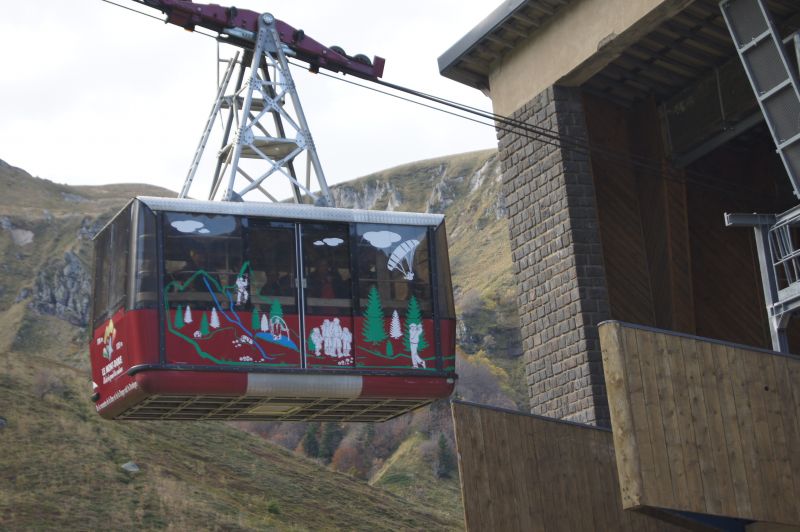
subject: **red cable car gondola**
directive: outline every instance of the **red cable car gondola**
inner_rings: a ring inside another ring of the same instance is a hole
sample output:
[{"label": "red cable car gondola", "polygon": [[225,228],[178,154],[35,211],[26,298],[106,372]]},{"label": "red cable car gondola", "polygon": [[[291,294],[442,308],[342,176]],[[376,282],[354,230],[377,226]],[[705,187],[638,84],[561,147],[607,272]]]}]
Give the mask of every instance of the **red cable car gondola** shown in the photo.
[{"label": "red cable car gondola", "polygon": [[455,378],[455,320],[444,223],[442,215],[353,210],[291,204],[219,202],[140,197],[130,202],[95,238],[93,333],[90,348],[96,410],[107,419],[172,419],[382,421],[451,394]]}]

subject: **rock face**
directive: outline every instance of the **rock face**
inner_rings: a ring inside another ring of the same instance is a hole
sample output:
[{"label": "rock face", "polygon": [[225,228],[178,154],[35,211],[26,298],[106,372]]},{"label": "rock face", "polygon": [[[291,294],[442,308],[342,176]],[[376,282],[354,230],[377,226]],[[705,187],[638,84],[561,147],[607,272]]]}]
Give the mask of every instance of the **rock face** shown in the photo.
[{"label": "rock face", "polygon": [[33,289],[32,300],[30,304],[33,309],[42,314],[54,315],[75,325],[84,327],[88,324],[91,287],[91,273],[74,252],[66,252],[63,259],[51,260],[36,276]]},{"label": "rock face", "polygon": [[399,191],[390,183],[386,181],[372,181],[364,183],[358,187],[346,184],[339,185],[331,188],[331,193],[337,206],[342,208],[361,209],[373,209],[379,205],[387,210],[395,210],[403,201]]}]

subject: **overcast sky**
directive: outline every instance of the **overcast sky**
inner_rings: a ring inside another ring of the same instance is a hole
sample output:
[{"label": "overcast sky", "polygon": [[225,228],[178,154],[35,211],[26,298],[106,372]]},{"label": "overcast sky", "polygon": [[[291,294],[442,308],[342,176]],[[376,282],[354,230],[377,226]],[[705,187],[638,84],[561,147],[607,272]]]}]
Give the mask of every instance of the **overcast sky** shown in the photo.
[{"label": "overcast sky", "polygon": [[[216,89],[217,42],[97,0],[26,0],[4,3],[0,24],[0,61],[4,73],[0,93],[0,158],[37,176],[68,184],[100,184],[143,181],[179,191],[213,101]],[[489,110],[491,101],[479,92],[439,76],[437,58],[495,8],[498,1],[474,0],[407,0],[403,2],[297,0],[273,1],[240,0],[234,6],[270,13],[324,44],[342,46],[350,55],[361,53],[386,57],[384,80]],[[293,68],[298,90],[329,183],[339,182],[410,161],[495,146],[495,130]],[[160,13],[128,0],[115,0],[120,3],[156,15]]]}]

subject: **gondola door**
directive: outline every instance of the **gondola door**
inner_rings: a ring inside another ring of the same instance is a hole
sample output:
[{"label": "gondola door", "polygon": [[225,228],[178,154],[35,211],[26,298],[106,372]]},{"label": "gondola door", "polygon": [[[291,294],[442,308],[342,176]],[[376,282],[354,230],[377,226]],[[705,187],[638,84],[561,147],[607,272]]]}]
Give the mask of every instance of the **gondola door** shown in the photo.
[{"label": "gondola door", "polygon": [[252,327],[259,342],[269,346],[270,366],[302,367],[303,338],[299,300],[298,264],[296,250],[296,224],[254,219],[250,219],[247,235],[247,256],[250,262],[249,267],[251,278],[251,318]]},{"label": "gondola door", "polygon": [[319,224],[307,223],[301,225],[301,254],[304,283],[304,323],[306,354],[306,367],[354,367],[354,328],[352,306],[352,270],[350,260],[349,227],[343,224]]}]

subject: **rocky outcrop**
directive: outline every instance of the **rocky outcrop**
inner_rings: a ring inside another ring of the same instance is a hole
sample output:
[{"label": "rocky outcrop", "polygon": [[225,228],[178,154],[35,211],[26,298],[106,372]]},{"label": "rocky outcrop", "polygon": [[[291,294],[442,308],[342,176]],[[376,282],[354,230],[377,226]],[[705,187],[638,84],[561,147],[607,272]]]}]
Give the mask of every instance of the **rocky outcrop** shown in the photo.
[{"label": "rocky outcrop", "polygon": [[63,258],[50,261],[36,276],[32,293],[31,307],[39,313],[56,316],[73,324],[82,327],[88,325],[91,284],[91,273],[74,252],[66,252]]},{"label": "rocky outcrop", "polygon": [[403,200],[399,192],[387,181],[369,181],[358,186],[343,184],[331,188],[331,192],[336,206],[341,208],[362,209],[373,209],[380,205],[385,206],[385,210],[394,210],[401,204]]},{"label": "rocky outcrop", "polygon": [[81,222],[81,225],[78,231],[78,239],[90,241],[108,221],[104,218],[84,217]]}]

